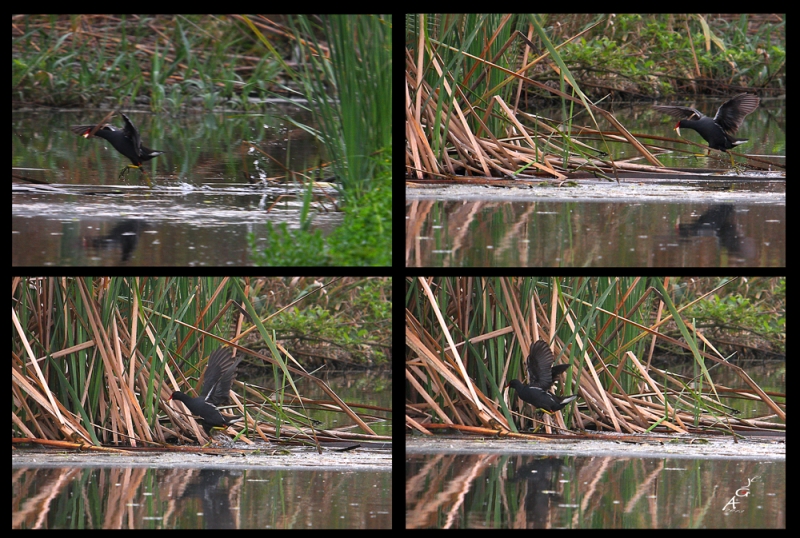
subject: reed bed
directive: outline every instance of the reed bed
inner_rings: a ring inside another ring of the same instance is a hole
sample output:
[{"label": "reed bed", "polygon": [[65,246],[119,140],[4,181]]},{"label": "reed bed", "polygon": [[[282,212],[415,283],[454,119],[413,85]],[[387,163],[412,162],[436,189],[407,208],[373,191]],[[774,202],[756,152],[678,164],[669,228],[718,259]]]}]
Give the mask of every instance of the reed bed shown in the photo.
[{"label": "reed bed", "polygon": [[[749,377],[744,369],[728,361],[690,320],[682,318],[682,311],[703,298],[719,292],[736,279],[729,279],[679,309],[668,293],[670,279],[622,277],[584,278],[536,278],[420,277],[407,279],[406,338],[406,419],[407,429],[427,434],[443,428],[485,435],[517,435],[517,424],[531,424],[531,406],[521,403],[507,387],[507,379],[525,379],[524,362],[530,343],[541,338],[550,342],[558,363],[570,363],[560,395],[579,393],[579,399],[559,413],[544,418],[545,431],[565,433],[573,429],[639,434],[654,430],[679,434],[717,429],[729,433],[764,428],[784,430],[786,409],[773,400],[786,394],[765,392]],[[656,343],[688,350],[695,365],[693,376],[679,375],[651,365]],[[739,412],[722,401],[723,397],[763,401],[769,411],[765,416],[748,419],[737,417]],[[733,388],[716,382],[712,373],[716,368],[733,370],[739,381]]]},{"label": "reed bed", "polygon": [[[597,157],[598,152],[573,138],[572,129],[530,114],[520,114],[518,96],[515,103],[509,104],[499,91],[512,84],[529,84],[561,98],[566,103],[585,108],[596,124],[585,132],[605,136],[595,121],[595,114],[602,115],[616,130],[605,135],[626,140],[654,166],[660,166],[659,161],[609,113],[591,103],[583,94],[553,45],[538,27],[539,37],[548,45],[548,51],[537,58],[530,58],[528,48],[519,56],[522,67],[498,64],[489,54],[498,43],[501,50],[522,48],[532,44],[527,36],[517,30],[500,26],[478,55],[470,54],[472,43],[461,43],[455,47],[429,38],[427,32],[419,32],[415,51],[408,50],[406,56],[406,175],[417,179],[463,175],[490,177],[533,177],[537,175],[564,180],[569,170],[588,169],[604,176],[628,164]],[[529,78],[524,73],[552,57],[554,69],[560,71],[572,86],[573,95]],[[420,15],[420,26],[426,26],[425,15]],[[500,24],[510,24],[510,18],[504,18]],[[633,165],[633,169],[641,170],[643,165]]]},{"label": "reed bed", "polygon": [[[406,135],[406,179],[433,182],[442,181],[453,182],[458,178],[508,179],[562,182],[570,178],[594,177],[618,180],[622,172],[664,174],[665,168],[651,151],[661,149],[657,143],[643,144],[639,139],[681,141],[671,138],[632,133],[609,112],[598,105],[602,99],[593,102],[582,90],[580,84],[559,52],[563,46],[580,39],[604,21],[599,19],[557,43],[551,41],[539,18],[508,15],[434,15],[408,15],[405,90]],[[561,103],[561,119],[549,118],[525,112],[524,93],[530,88]],[[629,158],[613,159],[609,141],[630,144]],[[590,138],[602,141],[600,151],[583,141]],[[574,119],[582,111],[588,123],[581,125]],[[688,171],[668,169],[671,176],[685,175]],[[753,159],[752,164],[769,165],[768,161]]]},{"label": "reed bed", "polygon": [[[241,440],[252,444],[251,439],[290,444],[311,444],[347,440],[390,440],[375,433],[369,424],[385,419],[388,410],[344,402],[324,381],[305,369],[264,325],[283,311],[336,290],[337,295],[356,282],[335,278],[323,284],[312,278],[299,278],[280,283],[257,279],[219,278],[13,278],[12,283],[12,426],[17,439],[47,441],[68,441],[84,447],[161,447],[177,440],[206,439],[195,420],[167,402],[173,391],[193,392],[210,352],[224,344],[272,371],[275,387],[246,384],[236,377],[231,413],[245,418],[233,428],[242,428]],[[309,407],[342,413],[341,428],[320,430],[306,414]],[[325,392],[326,399],[312,400],[297,392],[296,381],[305,377]],[[268,302],[278,294],[297,298],[279,306]]]}]

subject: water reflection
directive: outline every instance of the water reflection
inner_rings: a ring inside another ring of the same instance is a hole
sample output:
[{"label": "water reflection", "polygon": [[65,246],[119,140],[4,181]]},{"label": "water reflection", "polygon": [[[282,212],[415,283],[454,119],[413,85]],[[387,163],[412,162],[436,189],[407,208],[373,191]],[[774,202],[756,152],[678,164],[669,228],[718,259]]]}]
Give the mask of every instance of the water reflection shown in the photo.
[{"label": "water reflection", "polygon": [[512,483],[522,483],[522,490],[526,493],[521,497],[522,507],[527,521],[536,522],[548,521],[551,510],[563,502],[561,477],[562,473],[562,468],[565,463],[564,458],[552,456],[523,458],[510,468],[509,478]]},{"label": "water reflection", "polygon": [[232,506],[236,502],[231,500],[231,491],[240,491],[242,472],[234,472],[218,469],[201,469],[197,470],[189,470],[186,474],[185,481],[179,485],[179,500],[200,499],[202,509],[199,513],[203,515],[204,528],[229,529],[237,528],[238,513],[234,513]]},{"label": "water reflection", "polygon": [[684,192],[683,198],[660,202],[622,201],[575,201],[519,199],[514,200],[452,201],[413,200],[407,203],[406,265],[411,267],[436,266],[524,267],[595,266],[666,267],[785,266],[786,210],[785,203],[699,203]]},{"label": "water reflection", "polygon": [[83,239],[83,247],[89,249],[110,251],[119,250],[119,262],[124,262],[129,260],[132,253],[138,244],[140,235],[147,225],[147,221],[135,219],[122,219],[116,223],[108,234],[97,236],[86,235]]},{"label": "water reflection", "polygon": [[719,246],[734,256],[749,260],[754,259],[757,253],[757,249],[754,239],[745,235],[737,224],[733,204],[721,204],[710,207],[703,213],[688,223],[677,225],[679,236],[682,240],[690,241],[694,238],[701,237],[715,237]]},{"label": "water reflection", "polygon": [[[119,467],[60,467],[32,468],[12,467],[12,529],[116,528],[173,528],[177,529],[228,528],[338,528],[391,529],[391,472],[284,469],[242,469]],[[207,457],[192,455],[190,464],[202,466]],[[271,465],[286,465],[285,458],[275,457]]]},{"label": "water reflection", "polygon": [[408,528],[698,528],[785,528],[785,461],[762,461],[725,458],[717,459],[556,456],[523,454],[430,454],[410,453],[406,460],[406,524]]}]

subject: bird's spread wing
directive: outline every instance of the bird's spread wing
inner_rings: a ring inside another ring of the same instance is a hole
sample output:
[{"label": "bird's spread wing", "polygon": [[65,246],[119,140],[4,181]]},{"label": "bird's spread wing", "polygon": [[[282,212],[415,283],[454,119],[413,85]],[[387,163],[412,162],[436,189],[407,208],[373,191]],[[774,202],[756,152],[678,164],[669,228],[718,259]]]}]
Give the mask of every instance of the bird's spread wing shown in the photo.
[{"label": "bird's spread wing", "polygon": [[531,345],[530,352],[527,360],[530,385],[541,388],[546,391],[553,383],[551,369],[554,361],[554,357],[547,343],[543,340],[539,340]]},{"label": "bird's spread wing", "polygon": [[755,110],[758,106],[760,99],[755,95],[743,93],[736,96],[720,106],[714,119],[715,122],[721,126],[723,130],[729,134],[736,133],[746,116]]},{"label": "bird's spread wing", "polygon": [[228,403],[230,389],[238,364],[241,360],[242,356],[234,359],[229,348],[221,348],[214,351],[209,358],[208,365],[205,371],[203,386],[201,394],[205,400],[215,406],[220,406]]},{"label": "bird's spread wing", "polygon": [[652,107],[659,111],[679,119],[686,119],[699,120],[705,116],[695,108],[678,106],[669,106],[657,105]]}]

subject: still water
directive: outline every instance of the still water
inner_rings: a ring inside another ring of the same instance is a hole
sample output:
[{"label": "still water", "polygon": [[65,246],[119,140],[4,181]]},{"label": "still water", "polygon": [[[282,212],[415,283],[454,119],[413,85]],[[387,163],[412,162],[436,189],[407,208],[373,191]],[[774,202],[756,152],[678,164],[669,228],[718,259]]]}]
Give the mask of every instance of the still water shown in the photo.
[{"label": "still water", "polygon": [[[391,472],[332,469],[226,469],[204,466],[197,468],[98,467],[66,467],[12,468],[12,528],[21,529],[238,529],[243,528],[282,529],[334,528],[391,529]],[[193,455],[186,457],[197,461],[203,457]]]},{"label": "still water", "polygon": [[[575,200],[557,196],[557,189],[542,187],[534,190],[506,189],[503,197],[448,199],[437,200],[417,196],[406,203],[406,265],[410,267],[736,267],[783,267],[786,263],[786,223],[785,182],[771,192],[766,181],[746,187],[740,184],[736,189],[709,193],[707,188],[650,186],[647,193],[635,196],[643,188],[627,183],[603,188],[618,191],[617,196],[606,194],[604,198]],[[582,185],[569,191],[581,191],[583,197],[593,186]]]},{"label": "still water", "polygon": [[488,453],[481,454],[445,453],[411,453],[406,458],[406,528],[639,528],[784,528],[786,524],[786,459],[761,458],[757,459],[721,458],[645,457]]}]

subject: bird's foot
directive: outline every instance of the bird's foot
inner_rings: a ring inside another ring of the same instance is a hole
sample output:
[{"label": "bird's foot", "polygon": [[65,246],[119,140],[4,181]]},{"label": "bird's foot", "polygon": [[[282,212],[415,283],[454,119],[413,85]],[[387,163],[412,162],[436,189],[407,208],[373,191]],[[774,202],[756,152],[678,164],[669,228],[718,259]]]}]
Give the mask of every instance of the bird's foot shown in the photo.
[{"label": "bird's foot", "polygon": [[137,166],[132,164],[129,164],[121,170],[118,179],[122,179],[127,176],[128,171],[133,168],[138,169],[145,178],[146,184],[147,182],[148,187],[152,188],[152,182],[148,175],[141,166]]},{"label": "bird's foot", "polygon": [[233,444],[231,439],[228,435],[224,433],[227,429],[227,427],[223,428],[219,427],[213,427],[209,433],[209,441],[202,448],[206,448],[214,444],[218,445],[221,447],[229,447]]}]

